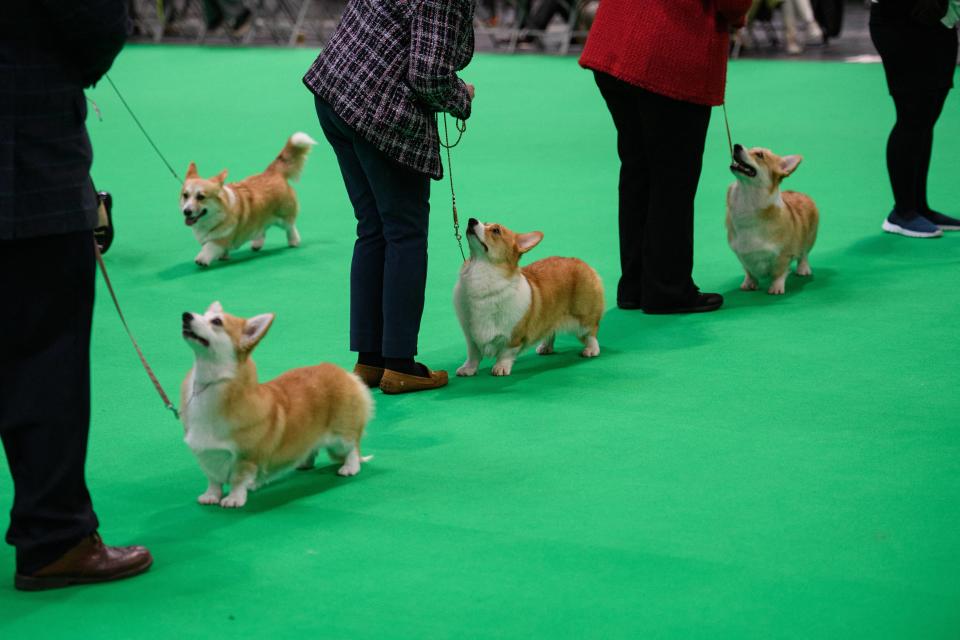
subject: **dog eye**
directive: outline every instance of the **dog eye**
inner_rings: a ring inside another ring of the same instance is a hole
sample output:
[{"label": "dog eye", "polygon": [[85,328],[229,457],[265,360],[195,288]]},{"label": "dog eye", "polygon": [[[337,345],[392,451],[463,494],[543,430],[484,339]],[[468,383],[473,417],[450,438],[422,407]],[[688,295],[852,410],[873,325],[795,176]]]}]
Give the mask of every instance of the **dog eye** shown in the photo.
[{"label": "dog eye", "polygon": [[492,228],[491,231],[494,235],[500,235],[500,229],[495,227],[496,228]]},{"label": "dog eye", "polygon": [[188,199],[189,198],[189,194],[186,192],[185,191],[182,195],[182,196],[184,199]]},{"label": "dog eye", "polygon": [[760,159],[763,159],[764,155],[762,151],[758,151],[757,153],[757,157]]},{"label": "dog eye", "polygon": [[211,324],[218,326],[222,326],[223,324],[222,319],[218,317],[216,317],[211,320]]},{"label": "dog eye", "polygon": [[205,198],[206,197],[202,194],[198,194],[196,197],[197,200],[200,201],[204,200]]}]

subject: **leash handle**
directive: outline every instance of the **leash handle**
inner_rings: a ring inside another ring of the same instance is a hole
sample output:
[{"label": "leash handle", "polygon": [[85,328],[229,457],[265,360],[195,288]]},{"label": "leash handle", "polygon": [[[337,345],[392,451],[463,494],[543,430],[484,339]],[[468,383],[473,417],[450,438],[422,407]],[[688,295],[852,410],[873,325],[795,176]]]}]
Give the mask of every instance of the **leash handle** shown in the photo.
[{"label": "leash handle", "polygon": [[149,365],[142,351],[134,337],[126,321],[106,269],[99,247],[95,238],[93,239],[96,258],[99,268],[124,328],[137,353],[142,365],[159,395],[164,403],[165,407],[172,412],[175,418],[179,420],[179,412],[170,400],[152,369]]},{"label": "leash handle", "polygon": [[457,118],[455,125],[459,133],[458,137],[454,143],[450,144],[449,139],[447,119],[446,113],[443,114],[444,134],[444,142],[439,143],[446,149],[447,159],[447,172],[449,180],[451,195],[454,232],[463,261],[466,261],[464,250],[462,244],[462,236],[460,232],[459,220],[454,187],[451,154],[451,149],[459,144],[466,129],[466,122]]}]

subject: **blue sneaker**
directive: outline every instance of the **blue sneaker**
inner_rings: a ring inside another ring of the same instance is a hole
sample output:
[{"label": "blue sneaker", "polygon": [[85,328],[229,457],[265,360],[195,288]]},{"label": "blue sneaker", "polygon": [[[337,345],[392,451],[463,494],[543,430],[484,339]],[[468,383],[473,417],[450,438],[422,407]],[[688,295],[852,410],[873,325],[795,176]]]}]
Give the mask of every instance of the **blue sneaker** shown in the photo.
[{"label": "blue sneaker", "polygon": [[935,225],[942,231],[960,231],[960,220],[931,210],[928,210],[921,215],[927,220]]},{"label": "blue sneaker", "polygon": [[933,238],[942,236],[944,234],[937,225],[921,215],[917,215],[911,218],[907,218],[894,211],[892,211],[882,224],[883,231],[887,232],[915,238]]}]

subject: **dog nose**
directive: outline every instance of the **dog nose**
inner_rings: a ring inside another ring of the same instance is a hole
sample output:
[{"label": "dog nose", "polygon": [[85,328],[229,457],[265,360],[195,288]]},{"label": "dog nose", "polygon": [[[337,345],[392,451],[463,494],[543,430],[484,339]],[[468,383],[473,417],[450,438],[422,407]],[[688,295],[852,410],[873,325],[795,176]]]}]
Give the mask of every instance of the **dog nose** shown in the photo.
[{"label": "dog nose", "polygon": [[187,325],[191,323],[193,318],[193,314],[189,312],[184,312],[182,315],[182,320],[184,325]]},{"label": "dog nose", "polygon": [[738,144],[735,144],[734,147],[734,152],[737,153],[741,152],[743,149],[742,145]]},{"label": "dog nose", "polygon": [[470,218],[468,221],[468,229],[472,228],[479,224],[478,220],[474,218]]},{"label": "dog nose", "polygon": [[192,215],[193,211],[191,209],[187,208],[186,207],[183,211],[184,216],[188,216]]}]

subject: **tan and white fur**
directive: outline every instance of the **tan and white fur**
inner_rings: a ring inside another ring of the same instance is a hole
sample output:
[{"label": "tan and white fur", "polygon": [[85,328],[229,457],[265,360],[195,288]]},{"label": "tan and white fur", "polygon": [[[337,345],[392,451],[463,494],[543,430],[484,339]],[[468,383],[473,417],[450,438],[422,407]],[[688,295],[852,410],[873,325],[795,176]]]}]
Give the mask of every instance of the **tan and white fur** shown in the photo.
[{"label": "tan and white fur", "polygon": [[544,355],[552,353],[556,333],[566,331],[574,333],[584,345],[580,355],[595,358],[600,352],[597,336],[604,309],[603,287],[600,278],[590,266],[576,258],[549,257],[521,268],[519,262],[521,256],[535,247],[543,238],[541,231],[517,234],[498,224],[483,224],[471,218],[467,230],[470,258],[462,267],[454,291],[454,306],[466,339],[467,359],[456,372],[458,376],[475,376],[482,358],[494,358],[493,376],[509,376],[516,357],[525,348],[537,343],[537,353]]},{"label": "tan and white fur", "polygon": [[297,197],[289,182],[299,178],[309,151],[317,142],[305,133],[299,132],[291,136],[280,153],[264,172],[247,178],[239,182],[226,184],[226,170],[211,178],[200,178],[194,161],[189,164],[181,192],[180,204],[185,224],[191,228],[202,249],[195,259],[196,264],[206,267],[216,260],[228,258],[231,251],[250,241],[253,251],[259,251],[264,245],[266,228],[277,225],[286,231],[288,245],[296,248],[300,243],[300,236],[295,224],[299,208]]},{"label": "tan and white fur", "polygon": [[[260,385],[251,353],[273,323],[274,314],[263,314],[245,320],[225,313],[216,301],[203,314],[183,313],[183,338],[195,353],[195,362],[181,387],[181,419],[185,428],[185,439],[208,479],[207,490],[197,498],[201,504],[218,504],[223,507],[243,507],[248,492],[296,468],[312,468],[318,450],[325,447],[331,459],[340,464],[338,475],[353,476],[368,459],[360,455],[360,441],[373,414],[373,402],[368,388],[357,376],[328,363],[291,370],[271,381]],[[225,484],[230,485],[229,495],[222,495]]]},{"label": "tan and white fur", "polygon": [[791,263],[797,261],[796,273],[800,276],[812,276],[808,257],[816,239],[819,216],[817,208],[810,196],[797,192],[780,190],[781,181],[793,173],[802,160],[800,155],[777,156],[768,149],[760,148],[745,149],[736,144],[731,169],[737,180],[728,188],[726,224],[729,244],[744,268],[745,276],[740,288],[744,290],[757,290],[760,279],[771,279],[768,294],[783,295]]}]

